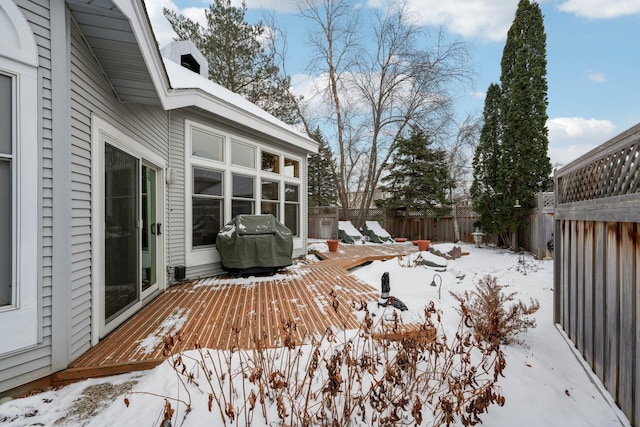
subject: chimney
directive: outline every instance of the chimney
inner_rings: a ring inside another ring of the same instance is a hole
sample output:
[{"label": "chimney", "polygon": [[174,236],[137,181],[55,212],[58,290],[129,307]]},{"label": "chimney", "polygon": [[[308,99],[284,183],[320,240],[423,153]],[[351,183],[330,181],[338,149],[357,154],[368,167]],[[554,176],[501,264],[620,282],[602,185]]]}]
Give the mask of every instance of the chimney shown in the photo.
[{"label": "chimney", "polygon": [[200,75],[206,79],[208,79],[208,64],[204,56],[196,47],[192,41],[188,40],[182,41],[174,41],[162,48],[161,51],[162,56]]}]

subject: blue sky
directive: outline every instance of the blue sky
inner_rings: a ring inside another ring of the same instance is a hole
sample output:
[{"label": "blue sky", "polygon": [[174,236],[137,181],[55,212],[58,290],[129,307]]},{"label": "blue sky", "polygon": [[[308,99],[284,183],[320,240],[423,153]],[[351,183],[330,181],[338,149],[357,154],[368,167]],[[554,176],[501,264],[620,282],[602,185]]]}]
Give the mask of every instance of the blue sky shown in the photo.
[{"label": "blue sky", "polygon": [[[553,166],[565,164],[627,129],[640,122],[640,0],[545,0],[538,2],[543,14],[547,38],[548,122],[550,146],[549,153]],[[484,93],[492,82],[500,82],[500,62],[507,32],[514,18],[517,0],[407,0],[424,25],[444,28],[449,36],[463,39],[470,45],[473,56],[474,85],[462,88],[456,107],[457,117],[463,117],[468,113],[481,115],[484,103]],[[291,75],[296,90],[302,94],[306,90],[303,83],[312,79],[305,68],[309,55],[305,40],[306,36],[305,23],[297,14],[294,0],[246,0],[248,22],[255,22],[263,18],[263,10],[272,13],[278,26],[286,35],[288,50],[287,72]],[[146,0],[147,8],[159,43],[162,48],[173,36],[170,26],[162,15],[162,8],[166,7],[184,14],[195,20],[202,19],[209,0]],[[385,0],[354,0],[354,5],[370,8],[380,7]]]}]

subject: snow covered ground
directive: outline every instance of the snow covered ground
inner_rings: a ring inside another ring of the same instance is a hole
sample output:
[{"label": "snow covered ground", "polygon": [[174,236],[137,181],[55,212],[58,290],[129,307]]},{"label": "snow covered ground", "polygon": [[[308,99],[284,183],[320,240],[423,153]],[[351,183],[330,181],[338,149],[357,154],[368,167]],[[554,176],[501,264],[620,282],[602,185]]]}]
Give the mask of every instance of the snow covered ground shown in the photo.
[{"label": "snow covered ground", "polygon": [[[507,365],[504,375],[498,382],[506,399],[504,407],[494,405],[481,418],[485,426],[589,426],[600,427],[630,425],[625,417],[612,402],[611,398],[594,375],[589,375],[582,360],[564,334],[554,325],[552,313],[553,302],[552,261],[536,260],[529,255],[521,256],[501,249],[481,248],[462,243],[461,249],[469,254],[455,260],[446,260],[426,252],[421,253],[422,257],[446,267],[411,266],[415,255],[387,261],[378,261],[353,271],[355,276],[379,290],[382,273],[389,272],[392,295],[403,301],[410,309],[402,313],[404,323],[418,320],[425,305],[432,300],[443,312],[443,325],[447,331],[455,331],[459,318],[455,309],[458,305],[450,293],[473,289],[480,278],[489,275],[495,276],[508,293],[517,292],[517,298],[528,304],[531,298],[539,300],[540,308],[534,315],[538,326],[519,336],[525,345],[511,344],[504,347]],[[170,364],[166,362],[152,370],[99,379],[91,379],[56,390],[6,402],[0,405],[0,424],[4,426],[65,425],[108,426],[160,426],[162,420],[164,396],[182,400],[193,399],[191,412],[186,414],[182,405],[173,400],[174,415],[172,421],[173,426],[221,425],[216,409],[209,413],[201,377],[198,386],[190,384],[189,395]],[[386,315],[371,301],[369,307],[378,320]],[[440,251],[446,254],[454,245],[434,245]],[[258,416],[251,425],[263,425]],[[428,410],[423,425],[430,425]],[[244,425],[243,417],[238,417],[238,425]],[[316,249],[325,243],[314,243]],[[192,351],[187,356],[196,357]],[[429,286],[433,280],[437,286]]]}]

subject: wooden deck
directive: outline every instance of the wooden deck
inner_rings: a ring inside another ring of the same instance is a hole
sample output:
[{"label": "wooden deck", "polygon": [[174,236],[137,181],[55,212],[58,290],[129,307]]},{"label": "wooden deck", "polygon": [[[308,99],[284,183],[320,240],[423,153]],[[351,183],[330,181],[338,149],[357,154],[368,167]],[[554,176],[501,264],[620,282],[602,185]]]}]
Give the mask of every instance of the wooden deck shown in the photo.
[{"label": "wooden deck", "polygon": [[63,383],[85,378],[110,375],[153,367],[166,359],[169,355],[201,346],[216,349],[270,347],[282,345],[281,330],[289,324],[298,345],[311,335],[322,334],[328,327],[357,328],[358,322],[351,303],[376,300],[380,292],[357,280],[346,269],[377,259],[387,259],[417,250],[410,244],[376,245],[341,245],[336,253],[323,252],[317,254],[323,261],[290,268],[285,272],[273,276],[239,280],[228,276],[219,276],[171,287],[161,294],[131,318],[71,364],[68,369],[52,376],[53,384]]}]

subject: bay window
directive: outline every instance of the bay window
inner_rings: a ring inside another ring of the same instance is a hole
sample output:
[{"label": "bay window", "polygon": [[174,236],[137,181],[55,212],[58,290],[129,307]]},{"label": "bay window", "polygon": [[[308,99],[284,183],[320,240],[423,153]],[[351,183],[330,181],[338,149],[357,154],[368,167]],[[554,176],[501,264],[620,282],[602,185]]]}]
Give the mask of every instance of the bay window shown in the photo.
[{"label": "bay window", "polygon": [[212,126],[187,119],[185,123],[185,189],[187,196],[185,211],[186,262],[188,267],[221,261],[215,245],[218,232],[229,220],[238,215],[271,214],[288,227],[297,238],[301,236],[301,167],[302,161],[267,144],[243,138],[229,130],[225,131]]}]

